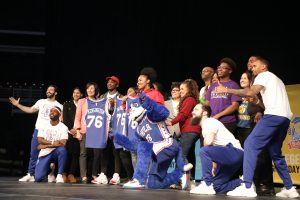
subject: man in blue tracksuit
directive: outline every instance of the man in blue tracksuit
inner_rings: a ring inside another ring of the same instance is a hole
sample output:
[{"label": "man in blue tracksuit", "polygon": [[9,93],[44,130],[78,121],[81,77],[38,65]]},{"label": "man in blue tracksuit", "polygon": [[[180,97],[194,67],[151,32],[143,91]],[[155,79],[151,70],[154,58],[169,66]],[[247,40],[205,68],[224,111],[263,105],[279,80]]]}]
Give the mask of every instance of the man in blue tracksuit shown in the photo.
[{"label": "man in blue tracksuit", "polygon": [[[252,182],[256,165],[257,157],[264,147],[267,147],[276,168],[280,177],[283,181],[284,187],[282,191],[276,194],[277,197],[293,198],[300,196],[293,185],[284,156],[282,154],[281,150],[284,139],[285,139],[292,115],[287,93],[284,84],[276,75],[269,71],[269,62],[264,58],[257,56],[257,60],[253,64],[252,70],[254,76],[256,76],[253,84],[250,89],[228,89],[219,83],[218,87],[215,89],[219,93],[229,93],[241,96],[252,97],[259,93],[261,94],[263,102],[265,106],[264,116],[262,118],[245,141],[244,148],[243,174],[244,182],[241,186],[232,191],[228,192],[227,195],[232,196],[236,196],[253,197],[257,196],[253,186],[252,187]],[[255,103],[260,104],[259,100]]]}]

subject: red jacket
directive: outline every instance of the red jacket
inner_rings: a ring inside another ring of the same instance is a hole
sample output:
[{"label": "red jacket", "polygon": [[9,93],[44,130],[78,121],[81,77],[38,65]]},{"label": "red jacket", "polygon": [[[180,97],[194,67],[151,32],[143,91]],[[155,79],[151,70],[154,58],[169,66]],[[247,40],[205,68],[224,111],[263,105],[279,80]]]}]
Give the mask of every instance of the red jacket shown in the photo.
[{"label": "red jacket", "polygon": [[180,130],[182,134],[187,133],[193,132],[194,133],[200,134],[201,129],[199,125],[190,125],[190,121],[192,117],[192,113],[193,109],[198,103],[198,102],[195,98],[191,97],[187,97],[182,103],[179,109],[179,111],[176,117],[171,121],[172,125],[173,125],[179,122],[179,124]]},{"label": "red jacket", "polygon": [[146,90],[144,90],[144,93],[151,99],[162,105],[164,105],[164,98],[162,94],[158,91],[152,88]]}]

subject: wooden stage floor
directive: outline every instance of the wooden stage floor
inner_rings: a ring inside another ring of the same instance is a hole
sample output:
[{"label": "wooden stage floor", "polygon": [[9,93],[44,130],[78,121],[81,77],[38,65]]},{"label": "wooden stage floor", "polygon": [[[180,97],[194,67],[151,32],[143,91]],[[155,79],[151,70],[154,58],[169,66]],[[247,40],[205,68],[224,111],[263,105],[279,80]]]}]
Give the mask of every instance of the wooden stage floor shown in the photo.
[{"label": "wooden stage floor", "polygon": [[[18,182],[18,177],[0,177],[0,199],[13,200],[11,199],[30,200],[66,199],[79,200],[91,200],[95,199],[110,200],[164,200],[162,199],[171,200],[191,200],[195,199],[208,200],[235,199],[242,199],[240,198],[227,197],[226,195],[213,195],[209,196],[205,195],[199,195],[191,194],[187,191],[172,189],[167,189],[153,190],[149,189],[141,190],[136,190],[124,189],[120,186],[108,185],[80,184],[67,184],[45,183],[22,183]],[[270,200],[276,197],[261,196],[254,198],[249,199]],[[276,193],[281,189],[277,188],[276,187]]]}]

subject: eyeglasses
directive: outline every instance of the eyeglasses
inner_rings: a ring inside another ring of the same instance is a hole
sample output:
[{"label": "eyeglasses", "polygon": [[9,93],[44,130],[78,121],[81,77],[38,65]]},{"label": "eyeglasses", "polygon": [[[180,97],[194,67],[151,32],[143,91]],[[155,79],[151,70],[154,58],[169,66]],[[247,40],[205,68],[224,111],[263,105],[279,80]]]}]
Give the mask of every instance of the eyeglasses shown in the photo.
[{"label": "eyeglasses", "polygon": [[174,89],[170,92],[179,92],[181,90],[177,89]]},{"label": "eyeglasses", "polygon": [[231,68],[230,67],[222,66],[218,66],[217,69],[219,70],[220,69],[225,70],[223,69],[231,70]]}]

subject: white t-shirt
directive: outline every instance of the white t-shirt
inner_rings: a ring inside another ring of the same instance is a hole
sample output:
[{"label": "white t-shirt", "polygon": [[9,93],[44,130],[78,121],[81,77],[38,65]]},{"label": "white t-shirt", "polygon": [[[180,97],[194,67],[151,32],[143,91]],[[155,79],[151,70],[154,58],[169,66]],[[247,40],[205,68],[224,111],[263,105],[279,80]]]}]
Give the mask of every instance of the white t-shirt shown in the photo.
[{"label": "white t-shirt", "polygon": [[112,98],[112,99],[116,97],[117,93],[112,94],[108,93],[107,94],[107,99]]},{"label": "white t-shirt", "polygon": [[[40,129],[39,130],[37,136],[40,137],[41,137],[48,141],[56,141],[64,139],[68,139],[68,130],[67,126],[60,122],[55,126],[52,126],[49,121],[47,125]],[[39,157],[45,156],[52,152],[55,148],[46,148],[41,150],[39,154]]]},{"label": "white t-shirt", "polygon": [[214,118],[207,118],[201,122],[202,130],[202,134],[204,138],[207,137],[212,136],[209,134],[213,134],[213,145],[216,146],[225,146],[230,143],[236,148],[241,149],[242,149],[240,142],[236,139],[235,138],[233,134],[218,120]]},{"label": "white t-shirt", "polygon": [[267,114],[280,116],[285,117],[289,119],[291,119],[291,118],[293,114],[291,111],[287,93],[285,87],[283,83],[277,76],[272,73],[268,71],[266,71],[258,74],[255,79],[253,85],[259,85],[264,86],[264,89],[260,91],[263,101],[265,108],[264,114]]},{"label": "white t-shirt", "polygon": [[39,130],[40,129],[44,127],[46,125],[50,123],[50,119],[49,114],[51,109],[56,106],[62,109],[63,111],[63,106],[59,102],[55,100],[56,101],[50,101],[47,99],[39,99],[33,106],[33,107],[39,110],[38,115],[35,126],[35,128]]}]

